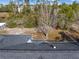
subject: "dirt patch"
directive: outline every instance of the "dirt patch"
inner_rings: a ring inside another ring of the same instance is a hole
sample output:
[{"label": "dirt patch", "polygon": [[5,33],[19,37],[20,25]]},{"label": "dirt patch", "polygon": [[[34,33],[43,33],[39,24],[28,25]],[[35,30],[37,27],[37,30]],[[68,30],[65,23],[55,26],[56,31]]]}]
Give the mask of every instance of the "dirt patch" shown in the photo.
[{"label": "dirt patch", "polygon": [[45,38],[46,38],[44,34],[40,32],[35,32],[37,33],[33,33],[32,36],[34,39],[35,40],[45,40]]},{"label": "dirt patch", "polygon": [[58,41],[61,40],[61,34],[59,33],[63,30],[52,30],[48,32],[48,40]]}]

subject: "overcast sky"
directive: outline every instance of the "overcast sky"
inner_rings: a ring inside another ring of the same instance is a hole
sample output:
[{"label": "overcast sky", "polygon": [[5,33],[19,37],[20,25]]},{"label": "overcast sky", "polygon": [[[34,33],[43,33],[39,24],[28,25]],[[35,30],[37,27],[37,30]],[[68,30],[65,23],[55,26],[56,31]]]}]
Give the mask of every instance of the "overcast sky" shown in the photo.
[{"label": "overcast sky", "polygon": [[[63,2],[70,4],[74,1],[75,1],[79,2],[79,0],[60,0],[59,4],[60,3],[65,3]],[[0,0],[0,4],[8,4],[10,0]],[[29,0],[31,1],[29,2],[33,4],[35,0]]]}]

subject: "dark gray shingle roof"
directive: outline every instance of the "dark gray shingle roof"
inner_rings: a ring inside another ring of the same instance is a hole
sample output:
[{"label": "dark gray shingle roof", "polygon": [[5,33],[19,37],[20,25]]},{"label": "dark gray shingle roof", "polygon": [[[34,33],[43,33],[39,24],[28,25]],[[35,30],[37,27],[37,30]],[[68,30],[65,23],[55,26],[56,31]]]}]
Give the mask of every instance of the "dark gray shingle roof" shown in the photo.
[{"label": "dark gray shingle roof", "polygon": [[0,48],[4,47],[9,46],[20,44],[26,43],[28,41],[26,40],[32,39],[31,36],[27,35],[28,36],[24,35],[4,35],[0,36]]},{"label": "dark gray shingle roof", "polygon": [[[47,50],[51,50],[49,51],[53,50],[51,51],[56,50],[62,50],[60,51],[65,50],[79,50],[79,45],[78,45],[74,43],[76,42],[71,43],[73,42],[65,42],[59,43],[61,42],[54,42],[56,43],[52,42],[51,43],[49,42],[50,43],[44,42],[39,43],[36,41],[32,41],[32,43],[27,43],[28,40],[33,38],[30,37],[32,36],[20,35],[2,35],[4,36],[0,36],[0,49],[4,49],[13,50],[45,50],[43,51]],[[77,41],[76,43],[78,43],[79,44]]]}]

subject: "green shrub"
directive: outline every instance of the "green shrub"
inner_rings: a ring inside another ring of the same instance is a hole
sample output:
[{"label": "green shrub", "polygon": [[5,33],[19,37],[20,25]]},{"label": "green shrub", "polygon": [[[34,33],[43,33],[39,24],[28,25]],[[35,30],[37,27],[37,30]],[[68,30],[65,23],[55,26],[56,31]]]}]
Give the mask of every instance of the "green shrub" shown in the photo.
[{"label": "green shrub", "polygon": [[10,28],[14,28],[18,26],[17,25],[15,22],[8,22],[7,26]]},{"label": "green shrub", "polygon": [[23,26],[26,28],[30,28],[38,26],[37,25],[35,20],[31,19],[29,20],[27,20],[26,23],[25,21]]}]

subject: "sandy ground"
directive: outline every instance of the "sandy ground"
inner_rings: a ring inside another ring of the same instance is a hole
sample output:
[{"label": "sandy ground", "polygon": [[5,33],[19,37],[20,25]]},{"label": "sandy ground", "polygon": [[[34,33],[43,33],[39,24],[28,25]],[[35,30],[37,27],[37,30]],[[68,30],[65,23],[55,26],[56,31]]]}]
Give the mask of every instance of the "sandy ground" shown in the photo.
[{"label": "sandy ground", "polygon": [[[62,39],[62,38],[61,34],[58,34],[62,31],[65,31],[63,30],[52,30],[48,32],[48,36],[46,36],[42,33],[41,32],[37,32],[36,28],[5,28],[4,30],[0,30],[0,34],[9,35],[31,35],[34,40],[49,40],[58,41]],[[70,35],[76,37],[74,38],[79,38],[79,33],[74,32],[70,32]]]},{"label": "sandy ground", "polygon": [[25,34],[29,35],[29,34],[37,32],[35,30],[35,28],[7,28],[5,29],[8,33],[8,34],[12,35],[10,34],[15,35],[20,35]]},{"label": "sandy ground", "polygon": [[48,33],[48,36],[46,36],[42,33],[41,32],[37,32],[36,28],[5,28],[4,30],[8,33],[4,33],[4,34],[9,35],[31,35],[33,39],[34,37],[34,40],[49,40],[47,39],[52,40],[57,40],[61,39],[61,35],[59,34],[60,30],[53,30]]},{"label": "sandy ground", "polygon": [[3,34],[8,35],[33,35],[31,36],[35,39],[41,40],[39,39],[45,39],[45,35],[44,37],[43,33],[38,33],[36,30],[36,28],[4,28],[6,29],[2,30],[1,31],[2,34],[2,31],[6,31],[7,32]]}]

